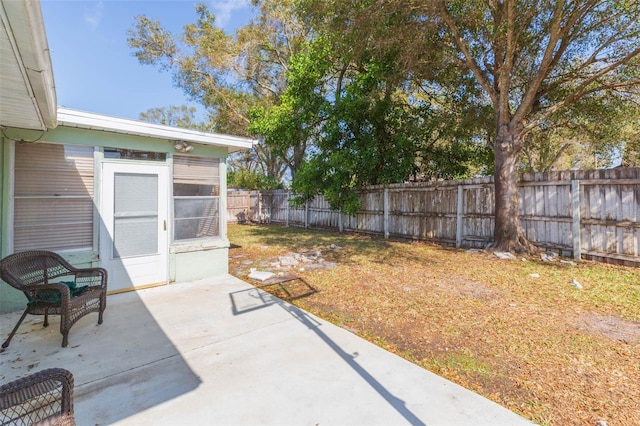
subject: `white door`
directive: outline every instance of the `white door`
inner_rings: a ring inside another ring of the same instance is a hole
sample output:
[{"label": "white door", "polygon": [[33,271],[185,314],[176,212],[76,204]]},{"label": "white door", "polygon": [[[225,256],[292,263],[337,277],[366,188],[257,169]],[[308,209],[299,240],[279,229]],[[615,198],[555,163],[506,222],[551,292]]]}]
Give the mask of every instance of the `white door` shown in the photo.
[{"label": "white door", "polygon": [[168,212],[168,167],[159,165],[141,164],[104,163],[102,173],[102,209],[100,243],[100,252],[101,264],[108,272],[108,292],[116,292],[137,287],[154,285],[166,283],[168,275],[168,234],[167,230]]}]

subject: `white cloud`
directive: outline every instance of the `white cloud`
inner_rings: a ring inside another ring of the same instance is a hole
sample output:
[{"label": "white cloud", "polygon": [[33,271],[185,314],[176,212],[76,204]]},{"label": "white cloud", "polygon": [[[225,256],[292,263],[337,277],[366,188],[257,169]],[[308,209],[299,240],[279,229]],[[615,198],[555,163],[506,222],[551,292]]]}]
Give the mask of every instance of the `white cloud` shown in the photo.
[{"label": "white cloud", "polygon": [[102,19],[103,15],[103,10],[104,6],[103,1],[99,1],[92,6],[94,7],[85,7],[84,15],[84,19],[86,23],[90,25],[94,29],[98,27]]},{"label": "white cloud", "polygon": [[212,2],[212,8],[214,12],[216,19],[216,23],[218,27],[224,28],[228,24],[231,19],[232,13],[240,10],[245,9],[250,7],[250,0],[218,0]]}]

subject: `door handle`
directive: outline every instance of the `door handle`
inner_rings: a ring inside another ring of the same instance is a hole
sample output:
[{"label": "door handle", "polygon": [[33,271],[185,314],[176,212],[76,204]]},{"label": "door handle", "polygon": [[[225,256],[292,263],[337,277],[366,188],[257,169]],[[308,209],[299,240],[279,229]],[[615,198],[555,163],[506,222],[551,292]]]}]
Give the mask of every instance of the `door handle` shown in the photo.
[{"label": "door handle", "polygon": [[163,231],[166,231],[167,229],[167,224],[166,220],[163,220]]}]

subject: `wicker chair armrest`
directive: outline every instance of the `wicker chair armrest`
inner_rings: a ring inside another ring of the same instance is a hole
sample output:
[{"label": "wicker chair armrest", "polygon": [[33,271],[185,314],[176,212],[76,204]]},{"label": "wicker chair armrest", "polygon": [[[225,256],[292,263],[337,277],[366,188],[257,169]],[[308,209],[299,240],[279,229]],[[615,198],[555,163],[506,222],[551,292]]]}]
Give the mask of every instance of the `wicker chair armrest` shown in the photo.
[{"label": "wicker chair armrest", "polygon": [[74,269],[73,272],[77,279],[81,279],[84,285],[88,285],[93,287],[98,286],[102,287],[106,289],[107,283],[107,272],[105,269],[96,267],[97,268]]},{"label": "wicker chair armrest", "polygon": [[[32,408],[22,411],[26,417],[25,423],[37,423],[50,420],[46,423],[54,423],[74,424],[73,417],[73,395],[74,381],[73,376],[69,371],[59,368],[50,368],[0,386],[0,410],[15,413],[21,413],[20,409],[12,410],[14,408],[24,405]],[[48,401],[41,402],[37,412],[33,410],[32,403],[40,397],[53,391],[59,392],[58,398]]]},{"label": "wicker chair armrest", "polygon": [[37,285],[25,286],[25,293],[38,292],[46,291],[55,290],[59,291],[61,296],[61,305],[65,306],[69,304],[71,299],[70,290],[68,286],[62,283],[50,283],[48,284],[41,284]]}]

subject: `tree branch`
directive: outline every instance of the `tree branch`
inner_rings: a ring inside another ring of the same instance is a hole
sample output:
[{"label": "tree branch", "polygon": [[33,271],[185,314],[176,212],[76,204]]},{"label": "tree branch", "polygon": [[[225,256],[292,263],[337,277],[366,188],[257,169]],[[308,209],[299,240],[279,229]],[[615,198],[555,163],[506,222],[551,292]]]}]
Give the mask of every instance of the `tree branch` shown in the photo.
[{"label": "tree branch", "polygon": [[469,47],[466,43],[459,30],[448,11],[446,5],[446,0],[442,0],[438,2],[440,14],[446,24],[453,33],[455,43],[462,52],[465,58],[464,64],[473,72],[479,83],[485,90],[492,100],[495,105],[498,101],[497,94],[486,75],[478,65],[470,52]]},{"label": "tree branch", "polygon": [[[552,114],[558,110],[579,100],[587,93],[595,92],[606,88],[608,86],[603,86],[601,85],[597,88],[592,89],[587,92],[586,90],[588,86],[595,82],[600,78],[623,64],[629,61],[640,54],[640,47],[638,47],[619,60],[602,69],[583,81],[577,88],[562,100],[547,109],[541,116],[527,124],[523,129],[525,133],[537,126]],[[630,82],[623,85],[627,86],[631,85],[635,82]],[[640,83],[636,80],[636,84]]]},{"label": "tree branch", "polygon": [[561,25],[562,12],[564,5],[564,0],[560,0],[556,4],[550,26],[549,31],[549,40],[546,47],[538,70],[533,79],[529,84],[527,89],[512,119],[515,122],[521,122],[531,109],[536,99],[536,96],[542,83],[547,76],[551,69],[550,65],[553,59],[553,54],[561,34]]}]

